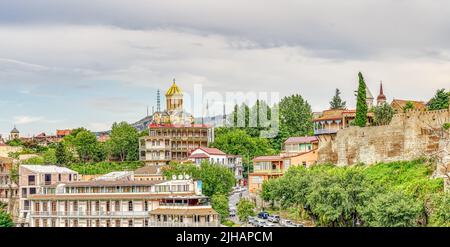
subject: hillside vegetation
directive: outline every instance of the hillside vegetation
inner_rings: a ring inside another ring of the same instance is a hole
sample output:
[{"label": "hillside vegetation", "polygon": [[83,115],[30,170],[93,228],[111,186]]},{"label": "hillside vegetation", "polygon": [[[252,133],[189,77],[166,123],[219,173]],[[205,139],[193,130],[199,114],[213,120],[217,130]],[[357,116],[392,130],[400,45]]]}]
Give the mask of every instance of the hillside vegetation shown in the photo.
[{"label": "hillside vegetation", "polygon": [[360,165],[349,167],[337,167],[330,165],[318,165],[308,169],[303,167],[291,167],[287,173],[281,178],[264,182],[262,194],[263,199],[290,211],[296,210],[301,218],[312,220],[317,226],[450,226],[450,196],[448,192],[444,192],[443,179],[430,179],[433,170],[432,166],[423,160],[410,161],[383,163],[367,166]]}]

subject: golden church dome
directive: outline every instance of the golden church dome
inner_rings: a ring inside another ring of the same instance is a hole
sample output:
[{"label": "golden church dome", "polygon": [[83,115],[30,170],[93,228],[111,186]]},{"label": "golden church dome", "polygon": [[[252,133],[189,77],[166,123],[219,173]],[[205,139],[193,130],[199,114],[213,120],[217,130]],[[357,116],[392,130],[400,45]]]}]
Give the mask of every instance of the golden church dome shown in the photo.
[{"label": "golden church dome", "polygon": [[182,94],[182,92],[180,88],[176,85],[175,80],[174,78],[172,86],[169,88],[165,95],[166,96],[171,96],[177,94]]}]

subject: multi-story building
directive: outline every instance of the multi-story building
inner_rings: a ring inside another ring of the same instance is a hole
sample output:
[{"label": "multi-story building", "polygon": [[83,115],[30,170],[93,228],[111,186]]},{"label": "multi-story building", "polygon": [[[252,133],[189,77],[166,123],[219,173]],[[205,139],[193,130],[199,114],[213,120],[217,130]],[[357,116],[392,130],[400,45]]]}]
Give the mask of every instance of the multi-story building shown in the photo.
[{"label": "multi-story building", "polygon": [[192,162],[197,165],[200,165],[202,161],[207,161],[213,164],[221,165],[229,168],[231,172],[235,175],[235,177],[237,184],[242,185],[243,181],[243,172],[242,157],[237,155],[229,155],[220,150],[216,148],[198,147],[191,152],[188,158],[188,160]]},{"label": "multi-story building", "polygon": [[183,111],[183,95],[181,90],[173,81],[173,84],[166,93],[166,111],[158,111],[153,114],[152,118],[152,122],[149,126],[149,135],[140,139],[140,160],[144,160],[147,165],[165,165],[172,161],[181,161],[186,159],[192,150],[200,146],[206,146],[213,141],[214,135],[214,131],[211,126],[203,124],[194,124],[192,116]]},{"label": "multi-story building", "polygon": [[13,159],[9,158],[0,157],[0,202],[6,204],[6,210],[12,215],[15,220],[18,214],[18,204],[19,206],[18,197],[18,186],[14,178],[14,164]]},{"label": "multi-story building", "polygon": [[122,180],[108,181],[68,182],[41,187],[38,193],[30,197],[31,204],[30,223],[32,227],[197,227],[220,226],[220,217],[212,208],[207,197],[202,195],[201,188],[201,181],[195,181],[183,176],[169,181],[128,181]]},{"label": "multi-story building", "polygon": [[26,226],[29,222],[29,216],[31,203],[29,197],[38,193],[38,192],[43,186],[47,186],[59,183],[62,183],[76,181],[78,180],[78,173],[70,169],[64,167],[60,167],[53,165],[20,165],[19,170],[19,196],[20,200],[19,207],[20,213],[18,223],[20,225]]},{"label": "multi-story building", "polygon": [[300,166],[309,167],[316,164],[318,157],[318,139],[314,136],[307,136],[305,137],[291,137],[286,140],[283,145],[283,152],[278,155],[254,157],[253,161],[254,167],[253,172],[249,174],[249,191],[252,193],[259,192],[262,188],[262,183],[267,180],[280,177],[292,166]]},{"label": "multi-story building", "polygon": [[274,155],[272,156],[261,156],[253,158],[253,172],[248,174],[248,182],[249,192],[254,193],[259,192],[262,188],[263,182],[270,179],[277,178],[282,176],[285,169],[283,158],[281,155]]}]

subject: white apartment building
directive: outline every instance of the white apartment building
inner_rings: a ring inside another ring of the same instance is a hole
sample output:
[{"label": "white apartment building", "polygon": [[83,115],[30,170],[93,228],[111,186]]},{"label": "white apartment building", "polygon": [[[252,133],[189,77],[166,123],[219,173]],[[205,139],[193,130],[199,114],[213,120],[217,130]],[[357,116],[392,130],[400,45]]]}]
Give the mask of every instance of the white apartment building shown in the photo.
[{"label": "white apartment building", "polygon": [[62,183],[41,187],[37,194],[30,196],[30,226],[35,227],[215,227],[220,226],[220,217],[212,208],[208,198],[201,194],[201,181],[194,181],[185,177],[167,181],[129,181],[125,180],[109,181],[95,181]]}]

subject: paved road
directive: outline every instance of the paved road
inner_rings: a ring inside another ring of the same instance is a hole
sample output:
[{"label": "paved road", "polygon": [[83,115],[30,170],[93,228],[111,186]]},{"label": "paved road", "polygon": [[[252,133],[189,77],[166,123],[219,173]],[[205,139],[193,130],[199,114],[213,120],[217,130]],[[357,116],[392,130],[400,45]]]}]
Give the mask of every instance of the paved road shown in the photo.
[{"label": "paved road", "polygon": [[[230,194],[229,199],[229,208],[233,208],[237,209],[237,205],[240,199],[243,198],[249,198],[249,192],[247,188],[245,187],[241,187],[242,191],[240,192],[234,192]],[[235,217],[234,217],[229,218],[233,221],[238,224],[242,224],[242,222],[240,222],[237,216]]]}]

